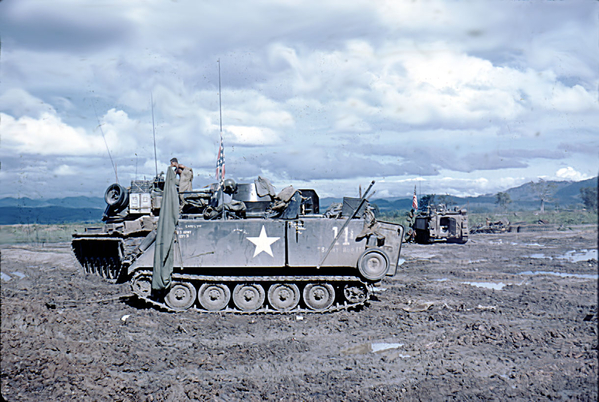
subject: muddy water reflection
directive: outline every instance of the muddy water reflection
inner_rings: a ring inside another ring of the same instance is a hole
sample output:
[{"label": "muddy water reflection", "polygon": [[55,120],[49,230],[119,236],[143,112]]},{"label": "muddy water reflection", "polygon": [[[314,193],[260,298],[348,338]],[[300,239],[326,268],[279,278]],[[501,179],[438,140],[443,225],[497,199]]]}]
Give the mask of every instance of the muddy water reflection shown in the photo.
[{"label": "muddy water reflection", "polygon": [[[355,346],[342,350],[340,354],[344,355],[365,354],[370,353],[379,353],[399,348],[404,345],[401,343],[391,343],[379,342],[377,343],[368,343]],[[408,355],[404,357],[409,357]]]},{"label": "muddy water reflection", "polygon": [[[573,250],[569,251],[562,255],[555,257],[557,259],[564,259],[570,262],[575,262],[586,261],[594,259],[597,260],[598,252],[597,254],[597,249],[588,250],[584,249],[579,251]],[[541,259],[548,259],[552,260],[554,257],[550,256],[540,253],[530,254],[530,258]]]},{"label": "muddy water reflection", "polygon": [[479,287],[496,290],[500,290],[502,289],[507,285],[501,282],[500,283],[488,282],[462,282],[463,284],[467,284],[473,286]]},{"label": "muddy water reflection", "polygon": [[570,277],[586,279],[598,279],[599,274],[574,274],[557,272],[539,271],[523,271],[525,272],[521,272],[517,275],[537,276],[535,275],[550,275],[564,277]]}]

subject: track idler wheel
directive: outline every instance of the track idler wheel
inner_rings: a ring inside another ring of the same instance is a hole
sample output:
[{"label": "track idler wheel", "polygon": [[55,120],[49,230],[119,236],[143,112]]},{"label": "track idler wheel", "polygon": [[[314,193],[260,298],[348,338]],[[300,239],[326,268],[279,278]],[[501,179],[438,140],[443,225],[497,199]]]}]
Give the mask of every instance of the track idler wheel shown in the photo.
[{"label": "track idler wheel", "polygon": [[390,260],[386,253],[380,249],[368,249],[359,257],[357,266],[362,277],[370,281],[377,281],[382,279],[388,271],[390,266]]}]

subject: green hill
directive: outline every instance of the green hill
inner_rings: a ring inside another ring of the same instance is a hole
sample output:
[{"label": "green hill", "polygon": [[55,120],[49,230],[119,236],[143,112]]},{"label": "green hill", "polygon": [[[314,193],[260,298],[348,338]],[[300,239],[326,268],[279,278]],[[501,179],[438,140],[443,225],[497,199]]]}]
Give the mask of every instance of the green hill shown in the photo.
[{"label": "green hill", "polygon": [[104,209],[102,208],[69,208],[58,206],[47,206],[45,207],[0,207],[0,225],[25,224],[53,224],[83,222],[100,222]]},{"label": "green hill", "polygon": [[[44,224],[84,222],[99,222],[106,205],[103,198],[82,196],[47,199],[14,198],[10,197],[0,199],[0,225],[15,224],[28,224],[33,223]],[[546,181],[550,188],[549,195],[550,199],[545,206],[548,210],[557,208],[564,209],[578,208],[582,206],[582,201],[580,195],[580,189],[586,187],[597,187],[597,178],[577,182],[561,181]],[[475,197],[459,197],[448,195],[439,194],[435,197],[437,203],[445,202],[449,206],[456,206],[467,207],[470,212],[488,212],[497,210],[495,194],[488,194]],[[523,210],[538,210],[540,201],[531,182],[504,191],[510,195],[512,202],[507,208],[512,211]],[[383,214],[410,209],[413,197],[400,197],[378,198],[371,200]],[[341,198],[335,198],[325,197],[320,200],[320,209],[322,213],[333,203],[343,202]],[[423,196],[419,195],[419,203]]]}]

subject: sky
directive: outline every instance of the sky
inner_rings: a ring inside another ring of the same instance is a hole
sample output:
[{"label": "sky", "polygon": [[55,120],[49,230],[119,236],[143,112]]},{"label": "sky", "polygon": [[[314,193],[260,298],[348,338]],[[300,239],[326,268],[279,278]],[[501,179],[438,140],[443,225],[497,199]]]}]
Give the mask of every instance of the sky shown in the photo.
[{"label": "sky", "polygon": [[148,179],[166,169],[172,156],[193,169],[195,190],[213,182],[220,137],[219,94],[222,101],[222,132],[226,162],[226,176],[244,184],[265,176],[280,190],[286,186],[316,189],[321,197],[355,196],[374,179],[374,197],[409,197],[416,187],[419,194],[448,194],[458,196],[492,194],[538,179],[577,181],[597,176],[599,168],[599,2],[592,0],[569,1],[514,1],[292,0],[288,1],[96,0],[0,0],[0,197],[51,198],[73,196],[102,197],[106,188],[116,180],[127,187],[133,179]]}]

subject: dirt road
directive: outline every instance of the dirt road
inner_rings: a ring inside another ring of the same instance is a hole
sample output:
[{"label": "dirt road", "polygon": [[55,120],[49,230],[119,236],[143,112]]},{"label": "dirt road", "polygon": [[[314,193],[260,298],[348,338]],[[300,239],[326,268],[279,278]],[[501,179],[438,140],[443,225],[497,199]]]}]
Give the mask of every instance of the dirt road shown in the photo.
[{"label": "dirt road", "polygon": [[563,231],[473,235],[467,244],[404,245],[400,274],[384,281],[366,309],[329,314],[249,315],[187,312],[176,314],[155,311],[125,297],[130,294],[129,285],[112,285],[79,270],[67,244],[44,246],[27,245],[2,247],[1,390],[6,401],[132,401],[343,400],[347,401],[426,400],[597,400],[598,359],[597,352],[597,227]]}]

